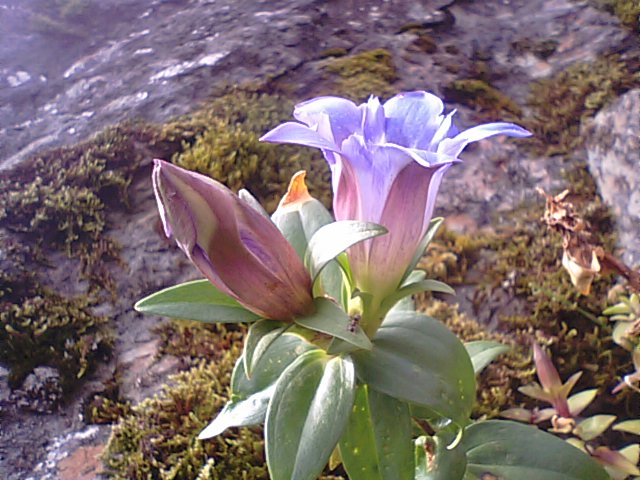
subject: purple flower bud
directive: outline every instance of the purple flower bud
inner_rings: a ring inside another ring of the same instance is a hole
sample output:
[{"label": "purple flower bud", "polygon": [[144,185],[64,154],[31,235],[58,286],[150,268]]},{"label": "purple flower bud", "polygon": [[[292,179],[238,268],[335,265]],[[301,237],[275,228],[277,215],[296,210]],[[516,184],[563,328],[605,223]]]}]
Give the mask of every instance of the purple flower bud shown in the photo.
[{"label": "purple flower bud", "polygon": [[293,113],[298,122],[284,123],[262,137],[265,141],[300,144],[320,148],[331,168],[334,197],[333,207],[336,220],[357,220],[378,223],[388,228],[388,234],[356,245],[349,250],[350,261],[358,289],[374,294],[386,295],[398,287],[431,220],[437,192],[443,175],[454,163],[459,162],[458,156],[469,143],[500,134],[521,137],[530,136],[529,132],[516,125],[508,123],[489,123],[459,132],[452,123],[453,112],[443,116],[444,105],[436,95],[420,91],[399,94],[382,104],[373,96],[364,104],[358,106],[346,99],[335,97],[321,97],[299,104]]},{"label": "purple flower bud", "polygon": [[204,276],[223,292],[234,298],[248,309],[268,319],[287,320],[308,314],[313,310],[310,277],[295,251],[272,222],[223,185],[203,175],[188,171],[161,160],[156,160],[153,172],[153,183],[160,214],[167,236],[173,236],[179,246]]}]

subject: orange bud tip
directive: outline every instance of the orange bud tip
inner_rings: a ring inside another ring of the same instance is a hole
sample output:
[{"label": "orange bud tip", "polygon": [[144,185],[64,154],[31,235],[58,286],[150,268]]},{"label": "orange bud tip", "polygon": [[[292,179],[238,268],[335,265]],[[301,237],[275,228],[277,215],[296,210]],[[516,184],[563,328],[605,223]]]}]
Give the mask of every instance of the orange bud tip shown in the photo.
[{"label": "orange bud tip", "polygon": [[288,189],[281,201],[278,207],[285,207],[297,203],[303,203],[312,199],[308,191],[305,181],[306,171],[302,170],[294,174],[290,181]]}]

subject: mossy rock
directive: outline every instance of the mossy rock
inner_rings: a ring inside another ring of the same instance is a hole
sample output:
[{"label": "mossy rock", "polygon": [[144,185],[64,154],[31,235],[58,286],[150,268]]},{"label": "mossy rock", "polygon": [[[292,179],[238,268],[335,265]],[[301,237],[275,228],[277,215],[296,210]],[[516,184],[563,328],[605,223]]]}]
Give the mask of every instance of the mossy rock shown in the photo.
[{"label": "mossy rock", "polygon": [[534,134],[530,141],[538,150],[547,155],[567,154],[581,144],[580,131],[581,125],[609,102],[624,92],[640,84],[640,75],[617,55],[602,56],[592,62],[574,64],[550,78],[535,82],[531,85],[528,103],[532,110],[532,115],[524,121],[526,127]]},{"label": "mossy rock", "polygon": [[43,256],[52,251],[64,251],[69,258],[80,259],[82,273],[92,286],[107,289],[113,294],[115,286],[104,265],[108,261],[119,260],[119,245],[106,236],[108,209],[128,209],[128,188],[134,174],[147,152],[141,148],[141,144],[153,144],[159,133],[150,125],[133,123],[124,123],[116,127],[108,128],[92,139],[75,145],[46,151],[17,168],[0,180],[0,225],[19,235],[24,242],[35,246]]},{"label": "mossy rock", "polygon": [[[529,202],[495,220],[496,234],[463,234],[442,230],[419,265],[427,268],[430,276],[458,284],[480,281],[473,292],[474,311],[487,311],[485,304],[493,304],[493,295],[504,304],[504,294],[521,306],[511,314],[491,315],[491,325],[481,325],[451,307],[430,299],[422,300],[421,306],[431,315],[441,319],[464,341],[492,339],[513,345],[512,353],[499,358],[481,377],[476,415],[494,416],[502,409],[523,404],[528,407],[541,406],[520,394],[516,389],[534,379],[530,355],[531,342],[536,341],[549,347],[555,363],[563,379],[580,370],[585,372],[576,390],[597,387],[600,392],[600,401],[608,403],[611,412],[628,419],[630,410],[640,415],[638,407],[630,408],[630,391],[613,396],[609,393],[622,374],[633,369],[624,350],[615,346],[611,340],[611,327],[600,317],[613,279],[606,274],[595,280],[590,296],[580,295],[572,284],[568,274],[561,265],[562,240],[559,234],[550,231],[542,221],[544,203],[542,199],[538,202]],[[569,199],[590,226],[594,242],[613,252],[615,238],[611,214],[597,195],[595,183],[585,166],[577,166],[563,173],[573,193]]]},{"label": "mossy rock", "polygon": [[630,28],[637,33],[639,32],[640,3],[638,0],[593,0],[592,3],[599,7],[603,8],[617,16],[623,24]]},{"label": "mossy rock", "polygon": [[80,378],[93,369],[97,363],[103,361],[109,356],[113,341],[107,318],[94,315],[91,311],[92,302],[87,296],[69,299],[60,296],[48,289],[41,287],[32,277],[25,275],[17,277],[0,276],[0,361],[10,366],[9,384],[13,388],[18,387],[24,379],[36,366],[54,366],[60,374],[62,388],[64,393],[68,393],[76,387]]},{"label": "mossy rock", "polygon": [[[201,112],[189,118],[180,128],[190,125],[191,131],[198,131],[200,126],[206,126],[205,130],[195,135],[192,143],[184,139],[182,152],[174,156],[172,161],[179,166],[205,174],[225,184],[234,191],[245,188],[258,198],[268,211],[273,211],[286,189],[292,175],[299,170],[307,170],[307,182],[311,193],[326,204],[330,205],[330,174],[328,166],[319,151],[311,148],[286,145],[277,145],[258,141],[263,134],[281,123],[292,120],[293,102],[278,95],[260,94],[238,90],[227,94],[215,100]],[[186,135],[183,129],[180,135]]]},{"label": "mossy rock", "polygon": [[[490,85],[484,80],[476,78],[455,80],[444,87],[443,93],[447,101],[459,103],[474,109],[483,119],[492,120],[490,119],[505,118],[515,120],[519,118],[522,113],[520,108],[517,103],[494,87]],[[481,71],[477,75],[484,75]]]},{"label": "mossy rock", "polygon": [[217,479],[234,478],[252,480],[268,478],[263,452],[263,441],[259,429],[238,429],[211,440],[201,441],[196,438],[199,432],[212,420],[228,399],[228,387],[235,359],[241,351],[237,343],[234,348],[226,351],[218,362],[212,363],[203,362],[189,371],[174,376],[159,395],[145,400],[133,408],[131,413],[114,426],[104,458],[109,478],[128,480],[156,478],[185,480],[198,478]]},{"label": "mossy rock", "polygon": [[399,78],[390,51],[383,49],[373,49],[333,60],[324,66],[325,71],[338,77],[334,82],[330,91],[332,95],[344,96],[357,102],[365,101],[371,95],[382,97],[388,97],[394,93],[393,83]]}]

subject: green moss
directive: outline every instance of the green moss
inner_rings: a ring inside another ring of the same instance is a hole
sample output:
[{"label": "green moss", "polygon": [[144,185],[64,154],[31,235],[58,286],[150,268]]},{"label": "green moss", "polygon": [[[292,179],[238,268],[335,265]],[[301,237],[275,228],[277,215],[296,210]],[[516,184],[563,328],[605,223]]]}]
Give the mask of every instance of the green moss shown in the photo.
[{"label": "green moss", "polygon": [[[233,367],[242,350],[237,331],[227,331],[225,327],[219,325],[216,329],[217,344],[220,349],[215,352],[216,360],[212,362],[200,362],[189,371],[175,375],[160,394],[139,404],[114,427],[104,458],[108,476],[114,479],[130,480],[156,478],[189,480],[196,479],[222,480],[226,479],[263,480],[269,479],[263,451],[264,445],[260,428],[244,428],[228,430],[221,436],[205,441],[197,440],[197,435],[214,417],[227,401],[229,394],[228,388]],[[182,324],[184,334],[187,324]],[[321,477],[326,479],[342,477]]]},{"label": "green moss", "polygon": [[333,95],[344,96],[358,102],[366,100],[371,95],[382,97],[388,96],[394,92],[392,84],[397,78],[397,73],[390,52],[384,49],[374,49],[334,60],[325,66],[325,71],[338,76],[331,90]]},{"label": "green moss", "polygon": [[211,360],[219,359],[221,355],[243,339],[247,329],[241,325],[206,324],[192,321],[172,320],[158,328],[161,340],[160,353],[173,355],[185,359],[189,365],[203,358]]},{"label": "green moss", "polygon": [[[179,135],[185,138],[185,127],[190,125],[187,134],[198,130],[200,125],[207,125],[206,130],[194,136],[193,144],[183,139],[183,151],[173,157],[173,162],[182,167],[208,175],[220,181],[234,190],[246,188],[263,203],[268,210],[273,211],[286,188],[293,173],[299,170],[306,170],[309,189],[312,194],[328,205],[330,201],[329,181],[330,173],[327,164],[316,149],[285,145],[275,145],[257,140],[270,129],[285,121],[291,121],[294,103],[277,95],[259,94],[237,90],[215,100],[208,107],[181,124]],[[171,124],[166,130],[173,131]]]},{"label": "green moss", "polygon": [[26,376],[37,366],[53,366],[60,372],[62,391],[69,392],[77,385],[78,379],[82,377],[109,354],[113,341],[111,332],[107,327],[108,319],[91,314],[91,300],[82,297],[70,299],[64,298],[38,285],[33,276],[25,274],[21,276],[11,277],[1,274],[0,282],[0,361],[10,366],[9,382],[12,388],[19,386]]},{"label": "green moss", "polygon": [[633,30],[637,32],[640,27],[639,23],[640,9],[640,2],[637,0],[593,0],[593,3],[598,7],[603,8],[617,16],[620,19],[621,23],[629,27]]},{"label": "green moss", "polygon": [[160,394],[133,407],[131,415],[124,417],[113,429],[104,459],[110,478],[127,480],[157,478],[194,479],[198,477],[216,479],[234,478],[251,480],[268,478],[263,452],[263,442],[259,430],[238,429],[211,440],[203,441],[197,440],[197,435],[226,403],[231,372],[236,358],[241,351],[238,343],[233,348],[225,351],[217,363],[202,363],[189,371],[174,376]]},{"label": "green moss", "polygon": [[525,120],[525,125],[534,135],[531,141],[536,147],[547,155],[562,154],[570,152],[578,146],[582,140],[579,135],[581,124],[610,101],[625,91],[640,84],[640,75],[616,55],[602,57],[590,63],[576,63],[551,78],[536,82],[531,85],[531,92],[528,102],[534,114]]},{"label": "green moss", "polygon": [[447,229],[446,225],[440,228],[435,238],[430,244],[425,254],[418,264],[418,268],[426,271],[428,278],[437,279],[453,285],[464,283],[469,267],[478,261],[482,249],[488,247],[494,238],[487,234],[461,235]]},{"label": "green moss", "polygon": [[112,424],[131,413],[131,406],[129,402],[110,398],[102,394],[99,394],[92,397],[86,405],[84,410],[83,419],[87,424]]},{"label": "green moss", "polygon": [[318,54],[318,58],[322,59],[332,57],[342,57],[347,55],[349,51],[345,48],[336,47],[334,48],[325,49]]},{"label": "green moss", "polygon": [[118,259],[119,246],[105,235],[107,209],[128,207],[128,185],[144,154],[136,144],[145,141],[151,142],[155,133],[151,127],[130,123],[107,129],[93,139],[73,146],[51,150],[39,155],[0,180],[0,225],[20,234],[25,242],[39,247],[45,255],[50,250],[64,251],[70,258],[80,258],[83,273],[93,284],[113,291],[114,285],[104,266],[105,262]]},{"label": "green moss", "polygon": [[514,101],[489,84],[484,80],[476,78],[456,80],[444,87],[444,94],[447,101],[457,102],[472,108],[483,118],[489,119],[493,118],[504,117],[518,118],[521,114],[521,109]]}]

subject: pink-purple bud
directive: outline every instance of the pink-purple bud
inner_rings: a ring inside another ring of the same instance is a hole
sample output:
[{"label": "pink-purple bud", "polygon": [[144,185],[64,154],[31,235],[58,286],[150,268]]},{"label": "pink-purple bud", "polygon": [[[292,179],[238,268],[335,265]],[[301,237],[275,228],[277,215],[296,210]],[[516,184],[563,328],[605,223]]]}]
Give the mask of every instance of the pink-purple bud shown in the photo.
[{"label": "pink-purple bud", "polygon": [[306,315],[313,311],[310,276],[295,251],[272,222],[224,186],[208,177],[181,168],[161,160],[155,160],[152,179],[160,214],[167,236],[173,236],[179,246],[204,276],[220,290],[232,297],[248,309],[268,319],[287,320]]}]

